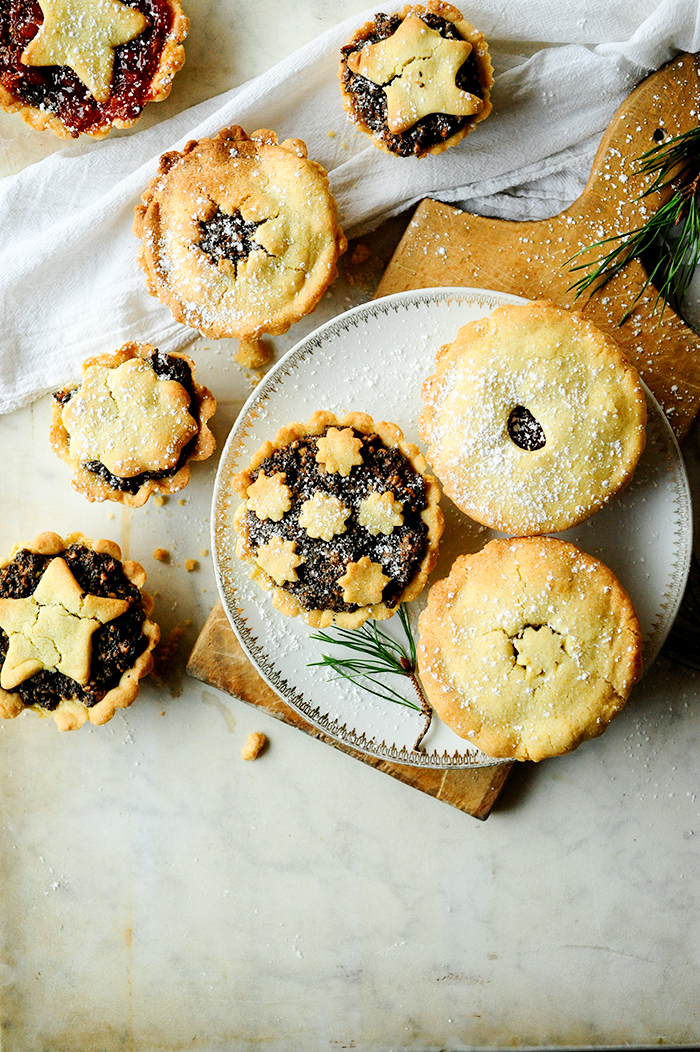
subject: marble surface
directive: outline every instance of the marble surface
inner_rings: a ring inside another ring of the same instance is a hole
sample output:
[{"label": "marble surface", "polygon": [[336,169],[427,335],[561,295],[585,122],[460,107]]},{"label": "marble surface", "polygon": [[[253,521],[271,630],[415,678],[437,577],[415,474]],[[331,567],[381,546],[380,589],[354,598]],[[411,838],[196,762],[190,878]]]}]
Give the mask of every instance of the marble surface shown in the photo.
[{"label": "marble surface", "polygon": [[[483,825],[182,674],[182,665],[217,595],[209,555],[209,508],[217,458],[194,467],[191,485],[162,505],[130,512],[111,505],[90,505],[69,487],[70,470],[48,450],[49,399],[0,420],[1,550],[46,529],[111,537],[145,566],[163,633],[184,625],[183,643],[168,686],[146,685],[136,703],[106,726],[64,735],[32,714],[0,724],[1,1046],[4,1052],[174,1052],[179,1049],[284,1052],[355,1048],[368,1052],[473,1048],[692,1045],[700,1042],[700,805],[697,774],[700,745],[700,678],[660,657],[604,736],[567,757],[516,766],[489,820]],[[167,102],[147,112],[149,122],[246,79],[365,3],[188,0],[193,25],[186,66]],[[231,361],[232,343],[199,341],[192,350],[201,380],[213,389],[220,405],[212,425],[220,447],[250,388],[251,378]],[[7,174],[60,147],[4,113],[0,118],[0,174]],[[316,325],[371,295],[371,286],[342,278],[314,316],[275,341],[278,355]],[[269,734],[270,747],[256,763],[243,763],[239,753],[252,729]],[[700,492],[700,453],[697,429],[684,447],[696,502]],[[151,558],[156,546],[170,550],[169,565]],[[188,574],[183,561],[194,558],[199,568]]]}]

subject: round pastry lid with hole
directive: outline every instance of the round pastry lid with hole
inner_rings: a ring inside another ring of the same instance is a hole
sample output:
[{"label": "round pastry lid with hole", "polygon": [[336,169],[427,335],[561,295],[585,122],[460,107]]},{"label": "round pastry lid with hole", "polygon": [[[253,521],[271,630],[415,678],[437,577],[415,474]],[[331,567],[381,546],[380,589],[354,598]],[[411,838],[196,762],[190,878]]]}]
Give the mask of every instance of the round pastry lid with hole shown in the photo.
[{"label": "round pastry lid with hole", "polygon": [[[519,297],[478,289],[446,288],[404,292],[356,307],[317,329],[287,353],[255,389],[234,425],[223,451],[214,490],[212,521],[214,564],[223,605],[243,650],[261,676],[285,702],[326,735],[350,747],[386,761],[430,768],[482,767],[508,761],[490,759],[444,725],[436,716],[418,751],[413,746],[425,722],[408,678],[394,676],[386,680],[410,705],[387,701],[315,664],[325,654],[344,656],[343,651],[311,638],[317,632],[298,618],[288,618],[273,607],[270,598],[249,576],[249,566],[237,559],[232,515],[240,499],[229,486],[232,475],[246,467],[252,455],[286,423],[306,420],[317,410],[360,411],[399,425],[407,439],[422,448],[416,425],[422,409],[421,384],[434,370],[436,350],[454,339],[459,328],[505,304],[528,302]],[[629,593],[642,626],[645,668],[655,659],[674,620],[688,576],[692,539],[690,493],[683,463],[673,432],[653,396],[648,392],[647,444],[631,484],[585,523],[560,535],[610,567]],[[446,522],[438,563],[430,581],[445,577],[458,554],[480,550],[496,533],[467,519],[445,496],[441,502]],[[404,639],[398,616],[377,625],[398,642]],[[426,592],[411,605],[410,616],[415,635],[417,615],[425,604]]]}]

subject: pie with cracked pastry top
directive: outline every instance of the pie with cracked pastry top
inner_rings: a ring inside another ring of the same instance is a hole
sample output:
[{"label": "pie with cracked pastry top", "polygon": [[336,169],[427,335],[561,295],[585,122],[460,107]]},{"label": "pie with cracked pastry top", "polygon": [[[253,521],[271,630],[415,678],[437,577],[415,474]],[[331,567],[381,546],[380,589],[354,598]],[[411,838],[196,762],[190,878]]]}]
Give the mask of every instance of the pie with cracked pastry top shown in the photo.
[{"label": "pie with cracked pastry top", "polygon": [[15,0],[0,5],[0,108],[19,112],[25,121],[38,130],[49,129],[59,136],[76,138],[81,134],[103,138],[112,127],[123,128],[134,124],[146,103],[161,101],[169,95],[174,75],[185,61],[183,44],[190,26],[178,0]]},{"label": "pie with cracked pastry top", "polygon": [[401,603],[411,601],[420,593],[434,564],[443,527],[439,488],[418,449],[406,441],[397,425],[375,421],[363,412],[339,416],[320,410],[306,423],[293,423],[281,429],[272,442],[266,442],[253,457],[248,468],[233,477],[232,486],[244,499],[234,515],[234,526],[239,536],[236,555],[252,565],[252,576],[263,588],[273,590],[273,604],[287,616],[301,615],[313,627],[357,627],[368,619],[390,618]]},{"label": "pie with cracked pastry top", "polygon": [[149,618],[154,602],[142,589],[146,573],[137,562],[122,561],[119,545],[107,540],[94,541],[77,532],[64,539],[52,532],[45,532],[30,543],[16,546],[0,566],[0,718],[13,718],[25,709],[53,717],[61,731],[79,728],[83,723],[103,724],[113,717],[117,708],[129,707],[139,692],[139,681],[152,669],[152,651],[160,638],[159,627]]},{"label": "pie with cracked pastry top", "polygon": [[212,454],[216,444],[207,423],[217,407],[210,390],[196,382],[194,361],[182,352],[163,353],[148,344],[130,342],[111,355],[99,355],[84,361],[81,383],[55,393],[50,437],[53,450],[74,469],[73,486],[91,501],[113,500],[138,508],[153,494],[169,494],[184,488],[190,480],[190,461],[202,461]]},{"label": "pie with cracked pastry top", "polygon": [[483,35],[468,22],[457,8],[440,0],[430,0],[426,5],[409,5],[396,15],[378,13],[372,22],[365,24],[341,50],[339,73],[344,108],[353,123],[370,135],[375,146],[397,157],[418,157],[440,153],[459,142],[490,114],[490,96],[493,74],[488,48]]},{"label": "pie with cracked pastry top", "polygon": [[621,710],[642,669],[640,626],[630,599],[610,568],[569,543],[550,537],[495,539],[476,554],[458,557],[446,578],[430,587],[427,606],[419,618],[418,669],[427,696],[443,722],[491,757],[536,761],[571,751],[583,741],[600,735]]},{"label": "pie with cracked pastry top", "polygon": [[138,262],[146,273],[149,291],[168,305],[176,319],[212,338],[234,337],[243,341],[286,332],[290,325],[312,311],[337,274],[336,261],[348,244],[337,222],[337,210],[324,168],[307,158],[306,145],[293,138],[278,144],[275,133],[262,129],[249,136],[238,126],[223,129],[215,138],[189,142],[181,153],[172,151],[161,158],[158,176],[153,179],[135,212],[134,231],[142,241]]}]

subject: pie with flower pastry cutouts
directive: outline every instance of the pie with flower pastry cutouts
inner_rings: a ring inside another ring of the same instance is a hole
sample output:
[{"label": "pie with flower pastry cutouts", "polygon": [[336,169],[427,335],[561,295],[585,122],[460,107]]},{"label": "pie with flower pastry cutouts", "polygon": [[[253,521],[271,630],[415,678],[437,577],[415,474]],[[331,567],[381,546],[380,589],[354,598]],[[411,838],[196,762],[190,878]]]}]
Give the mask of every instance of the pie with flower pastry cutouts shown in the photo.
[{"label": "pie with flower pastry cutouts", "polygon": [[62,137],[78,137],[81,133],[101,138],[113,127],[127,127],[137,120],[146,102],[163,100],[169,94],[174,75],[184,62],[183,42],[190,26],[178,0],[20,0],[1,6],[0,15],[0,106],[7,111],[16,111],[37,130],[49,129]]},{"label": "pie with flower pastry cutouts", "polygon": [[430,0],[426,6],[410,5],[396,15],[377,14],[373,21],[362,27],[343,49],[339,72],[345,109],[353,122],[372,137],[374,144],[384,151],[403,157],[439,153],[461,141],[491,110],[489,96],[493,78],[487,45],[482,34],[466,21],[459,10],[441,0]]},{"label": "pie with flower pastry cutouts", "polygon": [[48,531],[29,544],[18,546],[0,566],[0,718],[13,718],[25,709],[52,716],[61,730],[75,729],[87,721],[98,725],[111,719],[117,709],[130,705],[139,692],[139,682],[152,668],[151,653],[159,638],[159,628],[149,617],[154,603],[142,589],[146,575],[138,562],[122,561],[119,546],[108,540],[93,541],[79,533],[64,539]]},{"label": "pie with flower pastry cutouts", "polygon": [[213,453],[215,442],[207,424],[217,405],[209,390],[195,381],[194,361],[183,353],[164,354],[147,344],[129,343],[112,355],[102,355],[85,361],[81,384],[55,393],[51,443],[56,453],[74,469],[73,485],[91,501],[114,500],[136,508],[144,504],[152,493],[165,495],[182,489],[190,479],[190,461],[202,461]]},{"label": "pie with flower pastry cutouts", "polygon": [[[274,606],[288,616],[300,615],[314,628],[334,624],[351,629],[368,620],[392,617],[400,603],[417,597],[436,561],[443,520],[439,507],[439,489],[418,449],[406,441],[398,426],[385,422],[375,423],[369,415],[353,412],[341,417],[319,410],[305,423],[293,423],[283,428],[257,451],[247,468],[234,476],[231,485],[244,498],[234,515],[238,557],[250,565],[252,578],[263,588],[272,592]],[[274,507],[275,514],[261,514],[261,489],[265,512]],[[266,498],[273,489],[278,498]]]}]

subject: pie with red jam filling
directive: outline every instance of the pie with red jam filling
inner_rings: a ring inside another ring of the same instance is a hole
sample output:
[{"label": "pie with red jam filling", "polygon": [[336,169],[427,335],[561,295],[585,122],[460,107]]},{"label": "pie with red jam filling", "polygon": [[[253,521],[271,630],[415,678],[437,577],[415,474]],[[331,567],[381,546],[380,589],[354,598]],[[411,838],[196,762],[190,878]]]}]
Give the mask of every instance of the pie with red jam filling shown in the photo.
[{"label": "pie with red jam filling", "polygon": [[123,128],[135,123],[147,102],[163,100],[169,94],[174,75],[184,63],[184,43],[190,23],[176,0],[11,0],[0,5],[0,107],[9,112],[19,112],[25,121],[38,130],[50,129],[60,137],[76,138],[82,133],[98,138],[107,135],[112,127]]}]

